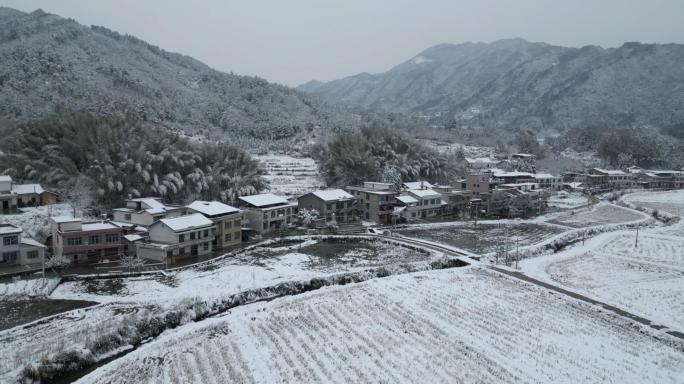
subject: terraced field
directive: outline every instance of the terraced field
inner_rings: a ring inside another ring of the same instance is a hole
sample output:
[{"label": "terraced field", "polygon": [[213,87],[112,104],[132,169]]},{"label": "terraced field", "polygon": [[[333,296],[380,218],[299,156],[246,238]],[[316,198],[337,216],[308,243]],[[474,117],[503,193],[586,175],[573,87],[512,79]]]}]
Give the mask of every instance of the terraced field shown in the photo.
[{"label": "terraced field", "polygon": [[254,157],[260,162],[262,167],[266,173],[265,178],[270,183],[270,192],[290,196],[301,195],[326,186],[320,177],[318,166],[312,158],[302,158],[285,155],[264,155]]},{"label": "terraced field", "polygon": [[475,226],[471,224],[463,225],[443,225],[437,226],[433,224],[422,226],[418,225],[396,231],[401,235],[417,239],[433,241],[479,254],[493,252],[507,240],[510,248],[515,246],[517,239],[519,247],[535,244],[555,234],[562,232],[562,229],[552,226],[536,224],[523,223],[502,225],[492,224],[479,224]]},{"label": "terraced field", "polygon": [[262,383],[283,382],[390,382],[394,383],[437,382],[567,383],[594,382],[682,383],[681,368],[684,364],[684,347],[674,339],[660,340],[623,319],[610,316],[585,303],[573,300],[485,269],[475,268],[409,274],[352,285],[328,288],[294,297],[242,307],[225,316],[176,330],[82,378],[80,383],[120,383],[139,382],[162,383],[207,383],[230,382]]}]

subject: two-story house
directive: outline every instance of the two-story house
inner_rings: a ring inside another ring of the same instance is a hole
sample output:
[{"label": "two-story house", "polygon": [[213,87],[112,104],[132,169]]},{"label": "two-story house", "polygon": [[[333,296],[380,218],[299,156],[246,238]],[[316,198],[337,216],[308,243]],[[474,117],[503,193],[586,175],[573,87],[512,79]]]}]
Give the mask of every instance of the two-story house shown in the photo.
[{"label": "two-story house", "polygon": [[122,228],[108,221],[84,222],[79,218],[74,218],[61,216],[51,218],[52,236],[52,246],[53,254],[58,256],[63,255],[69,258],[73,262],[96,261],[108,258],[116,258],[123,254]]},{"label": "two-story house", "polygon": [[410,215],[410,218],[427,218],[439,216],[443,213],[443,208],[445,208],[447,204],[443,202],[440,194],[432,189],[411,189],[406,191],[406,194],[417,200],[416,206],[407,209]]},{"label": "two-story house", "polygon": [[9,265],[24,265],[39,264],[44,260],[46,247],[42,244],[32,239],[24,237],[22,228],[9,224],[0,224],[0,266]]},{"label": "two-story house", "polygon": [[147,227],[153,223],[163,218],[168,218],[181,216],[184,211],[183,207],[167,205],[161,202],[161,198],[155,197],[147,197],[143,198],[130,198],[125,201],[125,207],[121,208],[116,208],[112,210],[113,217],[113,221],[123,223],[128,223]]},{"label": "two-story house", "polygon": [[263,234],[275,231],[284,230],[296,224],[297,203],[293,203],[283,198],[270,193],[239,197],[244,214],[243,217],[247,220],[249,229],[258,234]]},{"label": "two-story house", "polygon": [[149,239],[144,242],[136,242],[137,253],[138,257],[152,260],[173,263],[178,258],[200,256],[206,255],[212,252],[212,245],[214,241],[215,227],[214,222],[200,213],[195,213],[190,215],[161,219],[149,226]]},{"label": "two-story house", "polygon": [[185,207],[191,212],[200,213],[215,223],[216,230],[213,245],[214,249],[222,249],[240,244],[242,237],[242,213],[239,209],[217,201],[195,201]]},{"label": "two-story house", "polygon": [[356,213],[355,203],[356,199],[352,195],[341,189],[332,189],[328,190],[319,190],[303,195],[298,198],[298,205],[299,209],[314,209],[319,212],[320,217],[325,218],[326,223],[334,221],[340,223],[345,223],[358,221]]},{"label": "two-story house", "polygon": [[558,191],[562,189],[563,183],[563,178],[558,176],[553,175],[548,173],[536,173],[534,175],[535,183],[537,183],[541,189],[551,190]]},{"label": "two-story house", "polygon": [[12,177],[5,175],[0,175],[0,213],[5,214],[11,214],[17,212],[18,208],[17,196],[12,191]]}]

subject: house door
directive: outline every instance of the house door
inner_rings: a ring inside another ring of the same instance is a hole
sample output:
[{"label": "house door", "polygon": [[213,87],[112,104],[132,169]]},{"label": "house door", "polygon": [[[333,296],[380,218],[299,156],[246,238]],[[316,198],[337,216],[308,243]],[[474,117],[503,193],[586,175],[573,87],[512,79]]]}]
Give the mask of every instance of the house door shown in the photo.
[{"label": "house door", "polygon": [[193,256],[197,256],[198,254],[198,245],[192,245],[191,248],[191,255]]},{"label": "house door", "polygon": [[3,201],[2,206],[3,210],[9,210],[9,202],[7,201]]}]

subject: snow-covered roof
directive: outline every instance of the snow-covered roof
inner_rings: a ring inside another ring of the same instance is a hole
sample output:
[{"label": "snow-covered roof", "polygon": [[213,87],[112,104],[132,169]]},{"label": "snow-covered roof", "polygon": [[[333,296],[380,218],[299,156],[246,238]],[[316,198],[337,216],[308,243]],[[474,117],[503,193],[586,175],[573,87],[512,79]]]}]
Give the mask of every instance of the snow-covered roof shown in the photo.
[{"label": "snow-covered roof", "polygon": [[484,157],[476,158],[470,158],[466,157],[465,160],[466,162],[471,163],[489,163],[493,164],[498,162],[498,161],[488,158],[482,158]]},{"label": "snow-covered roof", "polygon": [[407,192],[412,194],[415,196],[422,198],[428,198],[441,197],[441,195],[433,190],[429,189],[417,189],[415,190],[408,190]]},{"label": "snow-covered roof", "polygon": [[16,194],[31,194],[35,193],[38,194],[45,192],[40,184],[15,184],[14,186],[13,184],[11,191]]},{"label": "snow-covered roof", "polygon": [[404,182],[403,184],[404,188],[411,190],[416,190],[426,188],[428,189],[433,187],[434,186],[430,183],[426,181],[418,181],[414,182]]},{"label": "snow-covered roof", "polygon": [[533,175],[535,179],[544,179],[557,178],[557,177],[551,174],[547,173],[537,173]]},{"label": "snow-covered roof", "polygon": [[534,177],[534,175],[530,173],[526,172],[510,171],[512,172],[496,172],[492,175],[497,178],[510,177]]},{"label": "snow-covered roof", "polygon": [[57,217],[52,217],[52,220],[57,223],[80,222],[81,220],[81,218],[75,218],[68,216],[55,216]]},{"label": "snow-covered roof", "polygon": [[22,228],[16,226],[11,224],[0,224],[0,234],[2,235],[7,234],[20,233],[22,232]]},{"label": "snow-covered roof", "polygon": [[130,235],[125,235],[123,236],[127,241],[132,242],[138,241],[144,239],[142,236],[134,234],[128,234]]},{"label": "snow-covered roof", "polygon": [[29,238],[22,238],[21,240],[21,244],[34,247],[47,248],[45,245],[33,239]]},{"label": "snow-covered roof", "polygon": [[515,153],[517,154],[513,154],[512,157],[521,157],[525,158],[534,157],[534,155],[533,154],[521,153]]},{"label": "snow-covered roof", "polygon": [[405,204],[413,204],[418,203],[418,200],[411,196],[407,195],[400,195],[396,197],[396,199]]},{"label": "snow-covered roof", "polygon": [[220,216],[240,212],[239,209],[223,203],[216,201],[195,201],[185,207],[195,211],[203,214],[207,216]]},{"label": "snow-covered roof", "polygon": [[12,178],[10,176],[6,175],[0,175],[0,182],[11,182],[12,180]]},{"label": "snow-covered roof", "polygon": [[172,231],[176,232],[180,232],[203,227],[212,226],[214,222],[199,213],[189,215],[172,218],[161,219],[160,222],[169,227]]},{"label": "snow-covered roof", "polygon": [[239,199],[253,206],[258,207],[263,207],[267,206],[276,205],[287,204],[288,202],[287,200],[281,197],[275,195],[271,193],[265,193],[256,195],[246,196],[239,197]]},{"label": "snow-covered roof", "polygon": [[83,223],[82,226],[82,231],[93,231],[111,229],[113,229],[120,228],[108,222],[93,222],[91,223]]},{"label": "snow-covered roof", "polygon": [[165,206],[160,200],[160,198],[154,197],[144,197],[140,198],[136,198],[130,199],[127,201],[140,202],[146,205],[150,208],[152,209],[156,208],[161,209],[165,207]]},{"label": "snow-covered roof", "polygon": [[626,173],[624,171],[620,170],[611,170],[599,168],[593,168],[596,170],[602,173],[604,173],[608,175],[626,175]]},{"label": "snow-covered roof", "polygon": [[352,195],[341,189],[333,189],[329,190],[320,190],[312,192],[312,194],[325,201],[333,201],[353,199],[354,198]]}]

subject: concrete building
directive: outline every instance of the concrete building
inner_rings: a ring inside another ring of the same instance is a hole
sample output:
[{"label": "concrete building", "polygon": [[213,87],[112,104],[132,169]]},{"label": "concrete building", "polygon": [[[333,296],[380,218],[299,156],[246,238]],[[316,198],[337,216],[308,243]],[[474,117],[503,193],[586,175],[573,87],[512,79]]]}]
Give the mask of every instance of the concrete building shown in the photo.
[{"label": "concrete building", "polygon": [[535,182],[539,185],[539,188],[544,189],[558,191],[562,189],[563,183],[563,178],[546,173],[535,173],[534,177]]},{"label": "concrete building", "polygon": [[587,171],[586,183],[589,188],[596,189],[618,189],[631,188],[636,185],[636,176],[632,174],[628,174],[621,170],[613,170],[598,168],[593,168]]},{"label": "concrete building", "polygon": [[441,195],[443,201],[448,205],[444,211],[445,214],[462,216],[468,213],[470,200],[473,195],[472,191],[465,188],[461,189],[460,188],[465,181],[461,181],[458,188],[454,186],[437,186],[433,187],[433,190]]},{"label": "concrete building", "polygon": [[0,213],[5,214],[10,214],[18,212],[18,207],[17,196],[12,191],[12,177],[5,175],[0,175]]},{"label": "concrete building", "polygon": [[214,249],[222,249],[240,244],[242,240],[242,213],[239,209],[223,203],[215,201],[195,201],[185,207],[191,212],[198,213],[203,215],[214,222],[216,228],[215,237],[212,245]]},{"label": "concrete building", "polygon": [[381,224],[388,224],[392,223],[392,214],[395,208],[400,206],[396,198],[400,193],[396,191],[393,184],[374,182],[364,182],[363,186],[350,186],[346,187],[347,191],[357,199],[357,211],[362,220],[371,221]]},{"label": "concrete building", "polygon": [[46,247],[42,244],[32,239],[24,237],[22,228],[9,224],[0,224],[0,266],[17,265],[23,265],[40,264],[44,260]]},{"label": "concrete building", "polygon": [[318,212],[320,217],[324,218],[326,223],[334,222],[341,223],[355,222],[358,221],[355,204],[356,198],[342,189],[332,189],[328,190],[321,190],[312,192],[299,197],[298,200],[298,209],[314,209]]},{"label": "concrete building", "polygon": [[97,261],[107,258],[119,258],[123,253],[123,229],[108,221],[84,222],[79,218],[61,217],[53,217],[51,221],[52,233],[52,244],[53,254],[58,256],[63,255],[69,258],[73,263]]},{"label": "concrete building", "polygon": [[292,203],[285,199],[270,193],[238,197],[242,204],[242,208],[249,227],[254,233],[261,234],[269,233],[275,231],[284,230],[296,224],[297,203]]},{"label": "concrete building", "polygon": [[406,195],[410,196],[417,200],[417,205],[407,208],[411,219],[416,218],[420,218],[422,219],[440,216],[444,212],[444,208],[448,205],[443,201],[440,194],[431,189],[414,189],[412,190],[407,190]]},{"label": "concrete building", "polygon": [[145,242],[136,242],[136,248],[138,257],[157,261],[173,263],[179,258],[205,255],[211,253],[215,230],[214,222],[200,213],[172,218],[163,218],[149,226],[149,239]]},{"label": "concrete building", "polygon": [[181,216],[185,211],[183,207],[166,205],[161,202],[161,198],[155,197],[147,197],[143,198],[132,198],[125,200],[125,207],[121,208],[116,208],[112,210],[114,222],[129,223],[144,226],[149,226],[155,222],[163,218],[169,218]]}]

